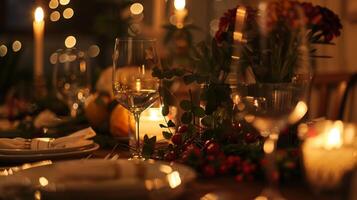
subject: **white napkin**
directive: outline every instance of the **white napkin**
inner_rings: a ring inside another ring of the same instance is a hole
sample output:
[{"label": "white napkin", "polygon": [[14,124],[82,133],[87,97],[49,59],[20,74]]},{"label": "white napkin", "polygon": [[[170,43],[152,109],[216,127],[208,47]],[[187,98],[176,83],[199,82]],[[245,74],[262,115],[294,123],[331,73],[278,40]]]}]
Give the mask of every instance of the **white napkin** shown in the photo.
[{"label": "white napkin", "polygon": [[0,149],[21,149],[42,150],[51,149],[72,148],[81,147],[89,145],[93,143],[93,141],[88,139],[95,137],[96,134],[92,128],[88,126],[88,128],[81,130],[67,136],[58,138],[57,139],[51,138],[36,138],[32,139],[16,138],[12,139],[6,138],[0,138]]}]

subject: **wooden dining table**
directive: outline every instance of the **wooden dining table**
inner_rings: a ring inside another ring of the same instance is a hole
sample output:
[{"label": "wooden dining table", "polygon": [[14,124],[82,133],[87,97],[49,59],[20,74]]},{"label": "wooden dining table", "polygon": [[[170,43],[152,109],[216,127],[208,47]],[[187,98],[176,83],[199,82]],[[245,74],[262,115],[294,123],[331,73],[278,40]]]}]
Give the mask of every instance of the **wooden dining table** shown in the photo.
[{"label": "wooden dining table", "polygon": [[[184,192],[178,199],[189,200],[253,200],[261,193],[264,188],[265,184],[263,181],[237,182],[234,178],[234,176],[218,176],[213,178],[201,178],[199,177],[186,185]],[[304,181],[293,182],[290,182],[280,185],[279,188],[284,198],[288,200],[314,200],[318,199],[325,200],[335,200],[346,199],[347,194],[343,192],[321,192],[315,191]],[[84,159],[102,159],[106,157],[116,155],[121,159],[126,159],[131,155],[128,151],[108,149],[99,149]],[[11,164],[1,163],[0,167],[11,166]],[[53,163],[60,162],[63,160],[53,160]]]},{"label": "wooden dining table", "polygon": [[[212,178],[201,178],[199,177],[195,180],[187,185],[183,194],[178,198],[185,200],[254,200],[263,191],[265,184],[263,181],[249,181],[237,182],[233,176],[225,176],[221,177],[219,176]],[[283,196],[287,200],[336,200],[345,199],[346,193],[339,191],[333,191],[327,192],[319,191],[315,191],[304,181],[302,176],[301,181],[282,184],[279,187]],[[118,150],[113,152],[110,150],[104,149],[100,149],[93,153],[91,158],[102,158],[110,154],[114,155],[115,154],[119,155],[119,158],[126,158],[129,156],[128,152]]]}]

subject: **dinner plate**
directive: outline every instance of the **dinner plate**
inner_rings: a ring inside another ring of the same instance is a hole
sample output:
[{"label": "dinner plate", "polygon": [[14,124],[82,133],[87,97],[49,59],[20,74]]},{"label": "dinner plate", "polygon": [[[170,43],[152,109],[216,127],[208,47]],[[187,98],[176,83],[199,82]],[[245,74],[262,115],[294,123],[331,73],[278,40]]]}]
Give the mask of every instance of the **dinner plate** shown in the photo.
[{"label": "dinner plate", "polygon": [[24,151],[26,150],[11,151],[11,153],[4,151],[0,152],[0,161],[7,162],[28,162],[40,160],[51,159],[77,158],[80,157],[87,155],[91,153],[99,148],[99,145],[96,143],[82,147],[76,148],[59,149],[54,151],[38,150],[39,151],[30,150]]},{"label": "dinner plate", "polygon": [[42,199],[170,199],[177,198],[184,190],[186,185],[190,182],[195,179],[196,175],[192,169],[184,165],[150,160],[149,161],[129,160],[115,160],[90,159],[86,160],[78,160],[58,162],[50,165],[42,166],[20,171],[11,176],[0,177],[0,197],[7,198],[12,194],[22,198],[28,195],[33,196],[33,192],[40,191]]}]

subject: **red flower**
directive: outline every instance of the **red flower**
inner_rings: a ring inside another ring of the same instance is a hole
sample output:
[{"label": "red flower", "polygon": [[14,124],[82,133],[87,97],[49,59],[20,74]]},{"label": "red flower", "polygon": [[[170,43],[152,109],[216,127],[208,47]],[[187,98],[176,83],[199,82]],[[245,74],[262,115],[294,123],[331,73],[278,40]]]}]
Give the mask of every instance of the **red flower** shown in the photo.
[{"label": "red flower", "polygon": [[[303,20],[308,30],[312,32],[310,40],[315,41],[329,42],[333,39],[341,34],[342,25],[338,16],[332,11],[327,8],[319,6],[315,6],[310,3],[287,0],[276,0],[268,4],[267,7],[265,26],[268,32],[274,29],[277,22],[284,22],[288,24],[288,26],[294,29],[300,27]],[[238,6],[233,9],[228,10],[220,19],[219,28],[215,35],[215,39],[218,44],[222,43],[224,41],[231,42],[232,33],[234,30],[236,15],[236,11],[239,6]],[[257,16],[257,10],[247,6],[247,13],[246,23],[250,23],[258,21]],[[299,16],[300,8],[305,16]],[[305,17],[302,21],[300,17]]]}]

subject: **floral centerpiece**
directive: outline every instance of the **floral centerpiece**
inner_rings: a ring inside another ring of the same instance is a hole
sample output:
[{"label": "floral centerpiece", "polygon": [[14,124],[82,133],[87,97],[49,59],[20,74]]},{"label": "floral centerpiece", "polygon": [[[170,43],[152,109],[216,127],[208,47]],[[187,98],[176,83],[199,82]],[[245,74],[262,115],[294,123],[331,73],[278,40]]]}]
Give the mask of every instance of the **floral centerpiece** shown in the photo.
[{"label": "floral centerpiece", "polygon": [[[172,161],[180,162],[190,165],[207,177],[214,176],[218,174],[233,174],[238,181],[253,179],[261,174],[261,167],[264,163],[262,147],[262,138],[256,130],[242,121],[235,121],[233,116],[234,112],[234,105],[231,95],[231,88],[226,84],[234,58],[234,46],[237,42],[233,35],[236,29],[237,11],[242,6],[237,6],[224,14],[220,21],[218,30],[210,45],[202,42],[191,53],[192,58],[195,62],[192,70],[176,68],[155,68],[152,75],[166,81],[181,79],[188,85],[197,84],[201,86],[200,100],[196,101],[191,90],[186,91],[191,98],[180,101],[180,107],[183,111],[180,121],[180,127],[171,121],[159,125],[164,129],[163,136],[171,141],[167,146],[155,148],[155,138],[150,138],[146,136],[144,140],[143,153],[146,157],[152,157]],[[257,47],[259,39],[257,35],[259,23],[257,19],[260,14],[258,8],[244,6],[247,15],[245,25],[240,30],[245,33],[244,39],[241,38],[239,47],[242,53],[239,60],[242,72],[250,68],[256,82],[276,83],[289,81],[293,79],[291,71],[297,68],[299,57],[296,52],[299,45],[302,41],[296,35],[301,33],[299,23],[306,23],[306,33],[304,37],[310,57],[327,57],[318,55],[312,44],[330,44],[333,39],[339,36],[342,26],[337,15],[330,10],[326,8],[296,1],[283,0],[268,2],[266,17],[268,24],[279,24],[276,29],[267,27],[262,34],[269,43],[265,48]],[[280,170],[286,171],[282,174],[290,176],[300,170],[290,170],[296,168],[299,162],[296,149],[280,152],[278,158]],[[167,116],[170,100],[170,90],[163,84],[160,89],[161,99],[163,105],[162,114]],[[268,59],[275,65],[261,65],[263,59]],[[298,18],[301,13],[297,13],[296,6],[300,7],[304,17]],[[172,133],[171,128],[176,128],[176,132]]]}]

